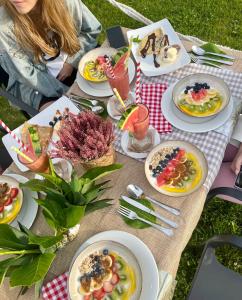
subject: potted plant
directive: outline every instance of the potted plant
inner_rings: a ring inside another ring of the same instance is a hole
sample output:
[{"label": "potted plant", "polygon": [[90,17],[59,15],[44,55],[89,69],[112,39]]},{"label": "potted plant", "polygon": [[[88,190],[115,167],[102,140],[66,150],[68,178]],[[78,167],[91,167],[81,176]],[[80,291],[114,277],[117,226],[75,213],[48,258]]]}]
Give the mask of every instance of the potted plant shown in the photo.
[{"label": "potted plant", "polygon": [[58,137],[58,141],[55,144],[55,148],[52,152],[52,157],[60,157],[71,161],[75,165],[81,163],[86,169],[98,166],[105,166],[113,164],[115,159],[115,152],[112,145],[114,138],[112,121],[108,120],[105,120],[99,116],[90,111],[83,111],[76,115],[69,113],[64,120],[62,120],[60,128],[57,133]]},{"label": "potted plant", "polygon": [[[96,181],[102,177],[107,175],[121,168],[122,164],[115,164],[108,166],[92,168],[86,172],[80,177],[74,172],[72,174],[71,179],[68,183],[56,173],[50,160],[50,174],[40,174],[43,176],[44,180],[37,179],[33,179],[21,185],[21,187],[29,188],[34,191],[44,193],[43,199],[36,199],[37,203],[42,207],[44,216],[47,223],[54,231],[56,236],[64,232],[68,241],[72,240],[78,232],[80,220],[84,217],[84,215],[99,209],[109,206],[112,199],[106,199],[98,200],[98,199],[108,187],[107,186],[108,181],[101,182],[97,184]],[[72,228],[76,226],[76,231]]]}]

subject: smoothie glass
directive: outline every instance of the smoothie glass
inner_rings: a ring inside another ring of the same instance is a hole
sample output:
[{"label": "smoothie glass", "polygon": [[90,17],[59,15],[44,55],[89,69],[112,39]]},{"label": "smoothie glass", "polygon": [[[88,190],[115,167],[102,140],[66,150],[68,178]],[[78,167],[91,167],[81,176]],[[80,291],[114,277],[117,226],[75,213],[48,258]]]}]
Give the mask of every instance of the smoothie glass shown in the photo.
[{"label": "smoothie glass", "polygon": [[23,158],[22,156],[18,155],[18,159],[19,161],[33,172],[38,173],[48,173],[49,171],[49,158],[48,154],[46,150],[44,150],[40,155],[40,156],[33,155],[31,152],[22,152],[25,154],[34,161],[32,162],[30,162]]},{"label": "smoothie glass", "polygon": [[122,68],[120,67],[113,70],[114,76],[114,78],[108,71],[106,74],[109,83],[112,89],[116,88],[120,95],[123,101],[127,100],[128,98],[129,90],[130,92],[129,80],[128,67],[127,69],[124,65]]},{"label": "smoothie glass", "polygon": [[137,119],[134,121],[133,126],[134,130],[133,134],[134,138],[138,140],[142,140],[146,137],[149,127],[149,110],[147,106],[143,104],[138,104],[138,112]]}]

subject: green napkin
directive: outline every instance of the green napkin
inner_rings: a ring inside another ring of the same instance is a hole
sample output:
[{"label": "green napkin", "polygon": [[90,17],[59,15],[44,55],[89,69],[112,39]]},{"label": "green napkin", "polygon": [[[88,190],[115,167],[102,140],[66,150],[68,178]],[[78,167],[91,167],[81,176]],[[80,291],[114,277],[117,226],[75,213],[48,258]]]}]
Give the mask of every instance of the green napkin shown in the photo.
[{"label": "green napkin", "polygon": [[[205,51],[210,52],[221,54],[226,54],[226,52],[222,51],[218,46],[212,43],[207,43],[201,46],[200,47],[205,50]],[[207,54],[203,56],[203,58],[207,58],[206,57],[218,59],[226,60],[230,61],[230,59],[224,58],[220,58],[217,56],[215,56],[211,54]],[[215,62],[211,62],[219,66],[220,65],[222,65],[222,63]],[[195,55],[194,52],[193,54]],[[197,57],[199,57],[198,55]]]},{"label": "green napkin", "polygon": [[[156,223],[156,217],[149,214],[137,208],[132,205],[121,199],[120,200],[120,205],[121,205],[137,213],[138,216],[149,221],[153,223]],[[125,217],[123,217],[124,222],[128,225],[134,228],[138,229],[142,229],[146,228],[151,227],[151,226],[139,220],[131,220]],[[138,199],[140,200],[132,199],[142,204],[150,209],[154,210],[154,209],[150,202],[146,199]]]}]

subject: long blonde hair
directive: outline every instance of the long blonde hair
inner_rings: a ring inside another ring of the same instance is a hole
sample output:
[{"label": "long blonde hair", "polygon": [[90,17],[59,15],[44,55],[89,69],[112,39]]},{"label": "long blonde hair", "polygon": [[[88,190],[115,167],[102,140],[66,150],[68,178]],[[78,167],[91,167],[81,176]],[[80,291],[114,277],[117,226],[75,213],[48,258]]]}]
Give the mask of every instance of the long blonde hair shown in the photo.
[{"label": "long blonde hair", "polygon": [[[37,61],[43,61],[43,54],[47,54],[52,57],[57,55],[60,49],[72,56],[81,48],[78,38],[76,25],[69,12],[63,0],[38,0],[37,5],[39,5],[39,11],[38,20],[34,20],[32,13],[24,14],[19,14],[12,3],[7,0],[3,0],[3,4],[9,14],[13,18],[15,34],[18,42],[24,49],[32,52]],[[50,37],[50,32],[52,33],[56,43],[57,48],[51,44]]]}]

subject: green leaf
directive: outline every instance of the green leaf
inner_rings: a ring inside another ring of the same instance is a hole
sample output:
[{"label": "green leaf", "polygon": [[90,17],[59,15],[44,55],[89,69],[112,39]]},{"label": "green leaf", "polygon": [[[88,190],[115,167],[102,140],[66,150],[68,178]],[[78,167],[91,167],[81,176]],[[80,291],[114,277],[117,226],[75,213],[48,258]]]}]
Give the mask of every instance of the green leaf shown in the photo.
[{"label": "green leaf", "polygon": [[[81,193],[84,194],[90,190],[94,184],[94,182],[88,178],[86,178],[82,188]],[[84,180],[83,177],[82,179]]]},{"label": "green leaf", "polygon": [[69,228],[73,227],[77,224],[79,224],[81,219],[84,217],[85,211],[86,206],[76,206],[72,205],[67,208],[64,209],[63,212],[65,216],[65,228]]},{"label": "green leaf", "polygon": [[83,178],[87,178],[91,180],[92,181],[96,180],[113,172],[117,170],[122,168],[122,164],[112,164],[112,165],[101,167],[99,167],[93,168],[87,171],[82,177]]},{"label": "green leaf", "polygon": [[112,201],[112,199],[103,199],[101,200],[100,200],[88,203],[86,207],[85,213],[88,214],[97,210],[105,208],[111,206],[112,204],[108,202]]},{"label": "green leaf", "polygon": [[140,43],[141,41],[141,39],[139,39],[139,35],[136,37],[132,38],[132,42],[136,43]]},{"label": "green leaf", "polygon": [[38,281],[43,280],[49,269],[55,257],[55,253],[45,253],[35,257],[32,262],[26,265],[20,267],[12,272],[10,279],[10,285],[11,287],[20,286],[31,286],[35,283],[40,282]]},{"label": "green leaf", "polygon": [[41,289],[43,282],[43,280],[38,281],[35,285],[35,299],[39,299],[40,297]]},{"label": "green leaf", "polygon": [[59,230],[60,226],[60,225],[55,222],[55,219],[48,211],[44,210],[42,212],[47,223],[56,233]]},{"label": "green leaf", "polygon": [[79,180],[78,176],[74,173],[74,176],[72,176],[72,181],[71,179],[70,186],[71,188],[74,193],[76,192],[80,192],[82,188],[83,184],[83,180]]},{"label": "green leaf", "polygon": [[30,180],[25,183],[20,183],[20,187],[22,188],[24,187],[29,189],[33,191],[40,192],[45,192],[51,189],[55,190],[56,189],[55,185],[54,185],[50,182],[46,180],[45,180],[34,179]]},{"label": "green leaf", "polygon": [[44,249],[47,249],[51,247],[56,245],[57,243],[63,239],[63,235],[55,236],[42,236],[32,235],[31,237],[30,235],[29,243],[31,244],[35,244],[40,246]]},{"label": "green leaf", "polygon": [[[149,214],[137,208],[132,205],[121,199],[120,200],[120,205],[121,205],[137,213],[137,215],[144,219],[145,219],[153,223],[156,223],[156,217]],[[131,220],[125,217],[122,217],[126,224],[134,228],[138,229],[142,229],[150,227],[151,226],[139,220]],[[150,202],[146,199],[138,199],[140,200],[132,199],[140,203],[153,210],[155,210],[154,209]]]},{"label": "green leaf", "polygon": [[7,224],[0,224],[0,248],[6,249],[15,250],[32,249],[34,247],[28,245],[28,239],[27,235],[19,230],[16,229]]}]

